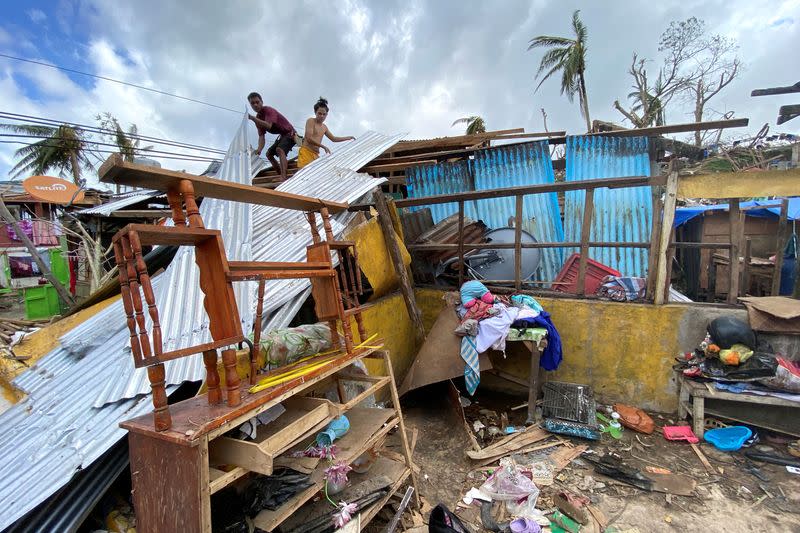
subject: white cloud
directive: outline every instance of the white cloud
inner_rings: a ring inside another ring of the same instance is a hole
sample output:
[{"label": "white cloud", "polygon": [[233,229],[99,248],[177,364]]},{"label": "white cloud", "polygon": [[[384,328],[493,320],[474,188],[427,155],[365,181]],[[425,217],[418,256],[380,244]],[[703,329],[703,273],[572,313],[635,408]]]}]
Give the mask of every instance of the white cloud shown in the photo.
[{"label": "white cloud", "polygon": [[[589,31],[587,80],[592,118],[621,121],[611,104],[629,93],[630,82],[626,73],[632,52],[657,60],[657,38],[670,21],[696,16],[705,19],[710,30],[738,38],[747,69],[713,104],[714,108],[735,110],[738,116],[750,116],[753,132],[765,122],[773,122],[783,98],[749,98],[752,88],[794,83],[785,59],[800,38],[800,0],[776,1],[768,11],[746,0],[669,0],[656,4],[643,0],[621,3],[576,2],[567,6],[553,0],[509,0],[501,4],[474,0],[456,3],[427,0],[402,0],[286,3],[278,10],[245,0],[195,2],[188,14],[186,5],[158,0],[116,3],[88,0],[78,8],[62,1],[54,12],[76,17],[82,34],[92,36],[88,44],[69,41],[91,72],[243,111],[246,94],[254,89],[298,126],[303,125],[319,95],[330,99],[329,127],[339,135],[359,135],[366,127],[389,133],[408,131],[413,138],[453,135],[463,130],[449,126],[457,117],[482,114],[491,130],[523,126],[529,131],[542,131],[541,107],[547,110],[549,128],[581,133],[583,124],[577,105],[560,96],[558,79],[549,80],[535,93],[534,74],[542,52],[526,52],[529,39],[538,34],[568,35],[571,11],[578,6]],[[79,84],[61,73],[0,59],[0,108],[91,124],[96,114],[110,110],[126,125],[135,121],[141,133],[225,149],[241,115],[99,80]],[[17,46],[31,38],[26,32],[5,24],[0,29],[0,44]],[[206,165],[163,159],[165,167],[199,170]],[[34,83],[48,101],[33,101],[23,83]],[[7,169],[11,147],[0,144],[0,173]],[[44,51],[18,53],[32,57],[51,57]],[[798,131],[793,121],[777,131]],[[686,120],[682,110],[675,109],[673,120]]]},{"label": "white cloud", "polygon": [[37,24],[42,22],[47,19],[47,15],[39,9],[33,8],[27,11],[27,14],[33,23]]}]

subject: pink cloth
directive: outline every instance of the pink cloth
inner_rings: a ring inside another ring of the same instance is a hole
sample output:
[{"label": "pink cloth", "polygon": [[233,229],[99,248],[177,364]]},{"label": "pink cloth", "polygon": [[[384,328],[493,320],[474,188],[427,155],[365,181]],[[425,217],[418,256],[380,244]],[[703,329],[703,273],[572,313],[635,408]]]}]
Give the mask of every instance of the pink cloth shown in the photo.
[{"label": "pink cloth", "polygon": [[489,304],[493,304],[495,302],[495,298],[490,292],[486,292],[481,298],[482,301]]}]

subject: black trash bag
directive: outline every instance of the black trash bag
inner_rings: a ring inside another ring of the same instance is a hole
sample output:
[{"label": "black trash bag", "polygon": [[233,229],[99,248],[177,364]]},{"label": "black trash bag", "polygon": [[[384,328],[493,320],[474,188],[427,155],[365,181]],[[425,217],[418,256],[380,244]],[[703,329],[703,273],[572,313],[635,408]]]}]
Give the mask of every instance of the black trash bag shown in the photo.
[{"label": "black trash bag", "polygon": [[429,518],[429,533],[471,533],[469,529],[464,525],[458,517],[454,514],[443,504],[438,504],[431,512]]},{"label": "black trash bag", "polygon": [[253,516],[264,509],[275,510],[295,494],[311,486],[313,483],[309,481],[309,476],[289,469],[282,469],[275,472],[270,476],[258,476],[247,487],[244,505],[245,510],[249,516]]},{"label": "black trash bag", "polygon": [[728,349],[735,344],[742,344],[751,349],[755,349],[757,345],[755,334],[748,324],[736,318],[729,316],[723,316],[711,321],[707,328],[707,330],[713,341],[722,349]]},{"label": "black trash bag", "polygon": [[233,487],[229,487],[211,496],[211,503],[212,533],[249,533],[249,528],[247,524],[244,509],[242,508],[241,499]]},{"label": "black trash bag", "polygon": [[610,454],[599,458],[595,458],[589,455],[583,455],[581,458],[594,465],[596,472],[598,473],[647,491],[652,491],[653,481],[647,478],[639,471],[625,464],[619,456]]},{"label": "black trash bag", "polygon": [[752,356],[745,362],[737,366],[728,365],[715,358],[708,358],[700,364],[701,371],[703,376],[712,380],[727,381],[755,381],[774,376],[777,370],[778,364],[777,360],[773,354],[760,352],[754,352]]}]

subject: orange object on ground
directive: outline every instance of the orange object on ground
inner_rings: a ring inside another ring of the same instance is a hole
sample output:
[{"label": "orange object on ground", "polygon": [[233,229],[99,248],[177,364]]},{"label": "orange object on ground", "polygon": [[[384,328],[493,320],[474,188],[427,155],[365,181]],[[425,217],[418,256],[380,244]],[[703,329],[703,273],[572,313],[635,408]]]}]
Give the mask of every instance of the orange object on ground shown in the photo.
[{"label": "orange object on ground", "polygon": [[652,434],[655,428],[655,423],[649,415],[640,409],[622,404],[615,404],[614,409],[620,416],[620,423],[625,427],[647,434]]}]

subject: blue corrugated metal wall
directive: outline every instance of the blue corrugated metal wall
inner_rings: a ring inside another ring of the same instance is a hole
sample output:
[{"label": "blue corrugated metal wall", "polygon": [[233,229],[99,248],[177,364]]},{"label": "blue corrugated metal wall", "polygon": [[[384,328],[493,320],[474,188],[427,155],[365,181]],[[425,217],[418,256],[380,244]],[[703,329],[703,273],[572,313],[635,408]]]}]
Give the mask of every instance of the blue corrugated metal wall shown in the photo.
[{"label": "blue corrugated metal wall", "polygon": [[[572,136],[567,138],[566,151],[566,181],[635,176],[650,176],[650,166],[647,137]],[[594,192],[594,215],[592,220],[591,241],[649,242],[650,238],[652,215],[651,191],[649,186],[617,189],[600,188]],[[647,271],[648,251],[644,249],[622,248],[590,248],[590,258],[616,269],[626,276],[645,276]],[[576,242],[580,240],[584,201],[584,191],[568,191],[565,196],[564,231],[566,240]]]},{"label": "blue corrugated metal wall", "polygon": [[[474,159],[467,161],[411,168],[406,171],[408,194],[412,198],[466,191],[492,189],[554,182],[554,175],[547,141],[534,142],[493,148],[479,151]],[[564,242],[564,231],[558,209],[557,194],[527,195],[523,203],[524,229],[532,234],[539,242]],[[509,218],[515,216],[515,197],[508,197],[465,202],[465,216],[482,220],[491,228],[507,227]],[[538,279],[553,280],[564,262],[564,254],[562,249],[544,249]],[[435,224],[457,212],[457,204],[450,203],[430,206]]]}]

